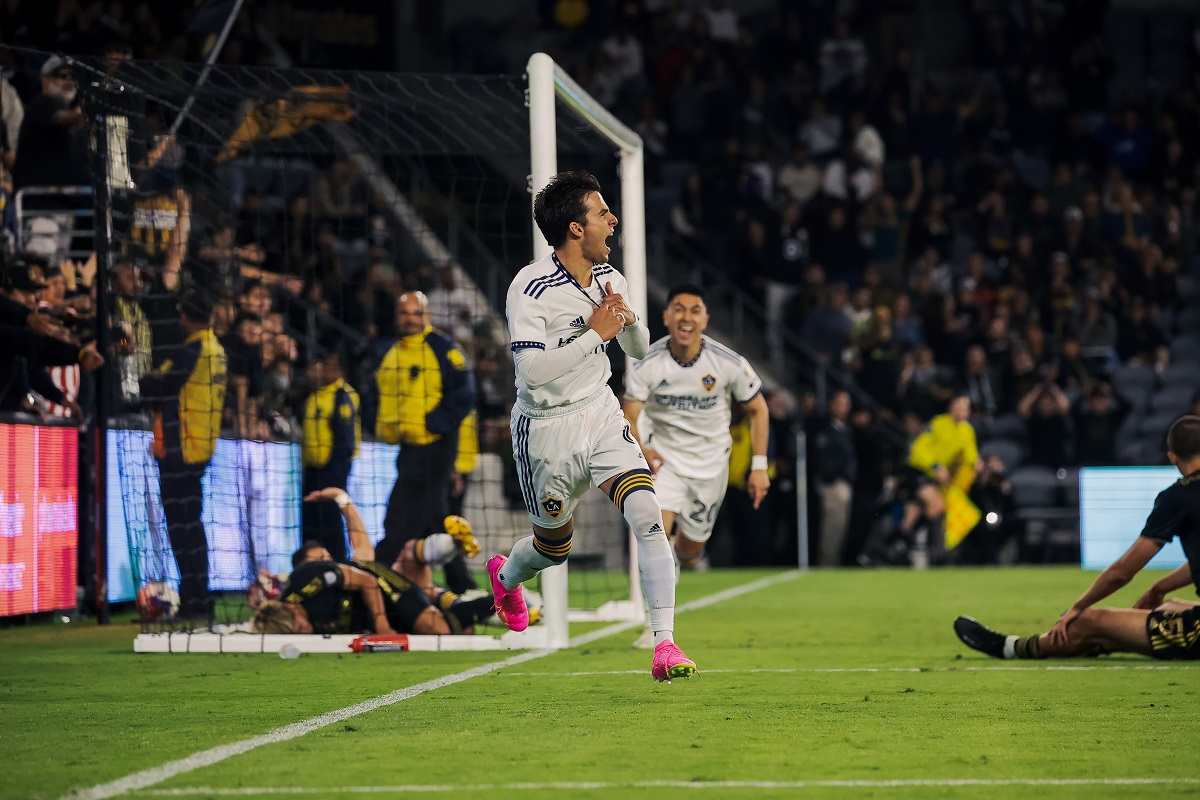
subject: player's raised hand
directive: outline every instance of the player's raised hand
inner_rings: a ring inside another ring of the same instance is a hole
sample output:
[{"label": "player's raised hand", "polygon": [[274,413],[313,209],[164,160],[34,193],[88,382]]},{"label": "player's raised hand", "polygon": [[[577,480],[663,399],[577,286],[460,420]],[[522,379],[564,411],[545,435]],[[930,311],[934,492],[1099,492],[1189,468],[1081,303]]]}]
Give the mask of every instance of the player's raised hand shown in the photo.
[{"label": "player's raised hand", "polygon": [[604,304],[595,309],[588,321],[588,327],[598,333],[605,342],[614,338],[622,331],[626,322],[620,311],[612,305]]},{"label": "player's raised hand", "polygon": [[613,306],[620,311],[626,326],[635,323],[637,319],[637,315],[627,303],[622,295],[612,291],[611,282],[606,282],[604,288],[604,304]]},{"label": "player's raised hand", "polygon": [[748,476],[747,487],[747,491],[752,501],[753,507],[756,511],[767,495],[770,485],[770,479],[766,470],[752,470]]}]

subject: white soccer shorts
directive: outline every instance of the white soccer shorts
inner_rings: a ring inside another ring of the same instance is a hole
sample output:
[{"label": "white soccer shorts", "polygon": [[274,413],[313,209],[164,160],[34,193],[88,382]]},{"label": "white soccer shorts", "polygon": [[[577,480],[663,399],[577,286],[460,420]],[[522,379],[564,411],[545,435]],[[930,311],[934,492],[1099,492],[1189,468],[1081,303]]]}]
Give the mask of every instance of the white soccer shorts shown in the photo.
[{"label": "white soccer shorts", "polygon": [[655,491],[663,512],[673,512],[677,515],[675,523],[681,534],[693,542],[704,543],[711,537],[716,517],[725,495],[728,481],[728,468],[719,475],[711,478],[692,478],[679,475],[665,464],[654,476]]},{"label": "white soccer shorts", "polygon": [[598,486],[608,479],[632,470],[647,470],[645,459],[630,430],[614,395],[606,390],[593,397],[569,406],[545,410],[528,407],[518,401],[511,414],[513,450],[526,509],[532,522],[544,528],[559,528],[569,522],[580,499],[591,486]]}]

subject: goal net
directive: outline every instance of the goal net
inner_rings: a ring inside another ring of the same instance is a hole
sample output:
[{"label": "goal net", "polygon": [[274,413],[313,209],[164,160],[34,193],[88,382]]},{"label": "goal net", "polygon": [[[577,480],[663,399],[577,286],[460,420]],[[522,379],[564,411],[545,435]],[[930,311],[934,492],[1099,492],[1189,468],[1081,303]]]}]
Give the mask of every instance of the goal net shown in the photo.
[{"label": "goal net", "polygon": [[[299,544],[319,534],[349,546],[336,509],[301,501],[333,459],[320,392],[331,384],[330,358],[354,392],[361,437],[345,483],[375,543],[400,523],[388,517],[402,444],[380,426],[379,368],[397,339],[397,295],[414,289],[429,295],[432,323],[456,340],[472,369],[478,394],[461,427],[455,467],[448,482],[429,481],[415,505],[463,515],[471,522],[484,553],[467,565],[479,587],[488,588],[481,562],[529,533],[513,461],[508,416],[513,400],[513,368],[502,311],[508,282],[547,246],[531,225],[531,193],[559,169],[582,168],[597,174],[623,223],[614,263],[628,275],[634,308],[645,313],[645,259],[640,140],[579,89],[546,55],[531,58],[528,76],[413,75],[217,66],[197,89],[200,66],[146,62],[72,64],[89,117],[91,193],[75,210],[96,217],[95,271],[83,256],[70,265],[80,291],[93,291],[100,310],[99,340],[111,360],[96,385],[104,430],[103,525],[108,602],[139,600],[145,634],[187,630],[197,649],[266,648],[232,642],[250,615],[246,590],[264,573],[287,575]],[[543,598],[542,622],[520,636],[488,624],[450,648],[566,646],[570,621],[641,619],[642,605],[626,526],[607,498],[593,490],[577,510],[578,534],[569,569],[551,569],[530,586]],[[208,359],[218,343],[224,354],[224,392],[178,369],[191,350]],[[59,227],[42,244],[58,259],[76,239],[60,209],[44,209]],[[187,320],[198,295],[213,310],[212,343]],[[36,208],[27,208],[21,230],[47,232]],[[225,641],[212,645],[195,632],[211,622]],[[155,442],[175,443],[165,456]],[[617,387],[624,363],[613,365]]]}]

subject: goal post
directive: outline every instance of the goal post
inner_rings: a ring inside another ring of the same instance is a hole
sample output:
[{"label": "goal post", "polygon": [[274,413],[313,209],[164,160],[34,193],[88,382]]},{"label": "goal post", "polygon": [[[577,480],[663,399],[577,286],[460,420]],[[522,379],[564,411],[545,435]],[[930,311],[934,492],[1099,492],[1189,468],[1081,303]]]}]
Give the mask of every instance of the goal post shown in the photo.
[{"label": "goal post", "polygon": [[[538,52],[529,57],[526,69],[530,140],[530,202],[534,261],[544,256],[551,250],[538,228],[532,213],[533,200],[558,171],[557,107],[560,103],[594,131],[616,147],[619,160],[621,222],[619,230],[623,273],[629,285],[628,303],[643,320],[647,314],[646,242],[644,190],[643,143],[639,135],[621,122],[583,89],[547,54]],[[631,534],[629,544],[630,599],[610,602],[595,610],[570,610],[568,601],[569,563],[547,569],[541,575],[545,634],[548,646],[560,647],[567,646],[569,621],[635,621],[644,618],[644,609],[640,586],[636,544]]]}]

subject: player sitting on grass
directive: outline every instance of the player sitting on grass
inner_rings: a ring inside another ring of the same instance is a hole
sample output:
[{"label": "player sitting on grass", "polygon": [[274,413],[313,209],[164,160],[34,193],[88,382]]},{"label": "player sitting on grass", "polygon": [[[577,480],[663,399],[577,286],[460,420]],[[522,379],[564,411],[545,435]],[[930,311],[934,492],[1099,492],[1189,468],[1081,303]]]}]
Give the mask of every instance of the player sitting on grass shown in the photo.
[{"label": "player sitting on grass", "polygon": [[[1200,590],[1200,417],[1184,416],[1173,424],[1167,435],[1168,455],[1183,477],[1160,493],[1139,537],[1123,555],[1099,575],[1093,584],[1060,618],[1048,632],[1023,638],[992,631],[971,617],[959,616],[954,623],[954,631],[965,644],[990,656],[1007,659],[1087,656],[1115,652],[1132,652],[1164,659],[1200,659],[1200,604],[1174,599],[1164,602],[1166,594],[1193,583]],[[1097,608],[1093,605],[1128,584],[1162,547],[1178,536],[1188,562],[1152,585],[1130,609]]]},{"label": "player sitting on grass", "polygon": [[490,617],[494,608],[490,595],[468,600],[434,586],[430,569],[462,552],[473,556],[480,549],[465,518],[447,517],[446,526],[450,531],[412,541],[391,568],[374,561],[374,549],[361,518],[346,492],[335,487],[311,493],[304,500],[330,499],[339,505],[350,535],[352,562],[337,564],[325,547],[316,541],[305,542],[293,556],[293,571],[279,599],[262,602],[255,613],[251,628],[262,633],[352,633],[366,630],[376,633],[456,634],[473,632],[474,625]]}]

